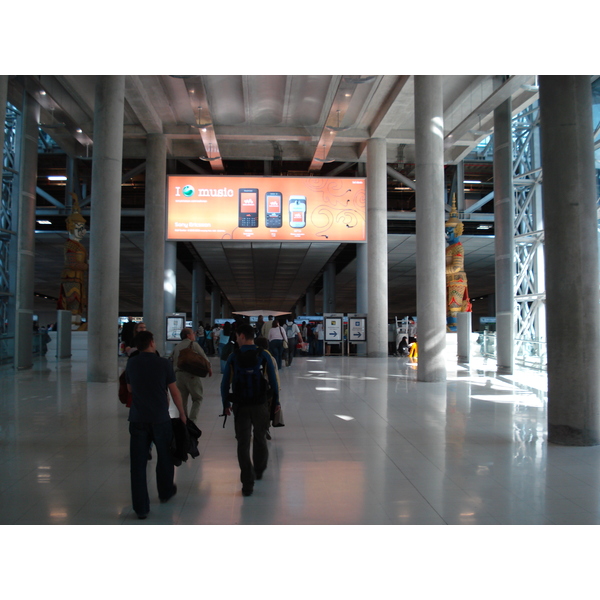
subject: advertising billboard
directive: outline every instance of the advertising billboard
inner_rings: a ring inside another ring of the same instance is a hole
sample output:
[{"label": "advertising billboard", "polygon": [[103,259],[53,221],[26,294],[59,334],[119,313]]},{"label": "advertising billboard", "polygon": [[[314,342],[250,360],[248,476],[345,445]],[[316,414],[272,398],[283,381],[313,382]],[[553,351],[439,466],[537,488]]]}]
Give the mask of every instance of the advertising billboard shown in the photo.
[{"label": "advertising billboard", "polygon": [[366,242],[366,178],[271,177],[241,177],[186,175],[168,175],[167,180],[167,216],[166,239],[172,241],[231,240],[254,241],[303,241]]}]

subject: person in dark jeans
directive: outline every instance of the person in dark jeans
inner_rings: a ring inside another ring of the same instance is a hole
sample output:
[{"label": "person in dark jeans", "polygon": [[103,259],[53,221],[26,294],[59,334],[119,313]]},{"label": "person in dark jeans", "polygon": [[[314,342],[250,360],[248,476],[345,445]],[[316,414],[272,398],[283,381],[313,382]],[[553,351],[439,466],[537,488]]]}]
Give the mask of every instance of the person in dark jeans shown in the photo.
[{"label": "person in dark jeans", "polygon": [[[239,349],[230,355],[226,364],[221,384],[221,392],[224,414],[229,416],[232,411],[229,394],[230,385],[233,387],[232,399],[233,403],[234,425],[237,442],[238,463],[241,471],[242,493],[245,497],[252,495],[255,480],[261,480],[268,461],[268,449],[266,437],[270,419],[266,390],[263,398],[262,392],[257,392],[251,401],[244,395],[244,389],[251,395],[251,391],[236,380],[236,367],[233,361],[242,361],[241,354],[248,352],[257,353],[253,364],[261,363],[266,371],[268,380],[273,393],[272,402],[275,406],[279,405],[279,388],[276,370],[270,357],[254,344],[254,331],[252,327],[244,324],[235,330]],[[252,460],[249,454],[252,444]],[[259,377],[264,378],[264,371]],[[254,386],[257,391],[261,386]]]},{"label": "person in dark jeans", "polygon": [[185,423],[186,417],[172,365],[168,360],[157,355],[154,337],[150,331],[142,331],[136,335],[136,342],[139,353],[129,359],[126,369],[126,377],[128,388],[133,397],[128,419],[130,436],[130,466],[131,488],[133,508],[139,519],[146,519],[150,510],[150,503],[147,485],[146,471],[150,447],[153,441],[156,448],[158,457],[156,471],[158,494],[161,502],[165,502],[175,495],[177,489],[174,483],[174,465],[170,450],[173,432],[168,408],[169,402],[167,393],[168,389],[178,410],[180,419]]}]

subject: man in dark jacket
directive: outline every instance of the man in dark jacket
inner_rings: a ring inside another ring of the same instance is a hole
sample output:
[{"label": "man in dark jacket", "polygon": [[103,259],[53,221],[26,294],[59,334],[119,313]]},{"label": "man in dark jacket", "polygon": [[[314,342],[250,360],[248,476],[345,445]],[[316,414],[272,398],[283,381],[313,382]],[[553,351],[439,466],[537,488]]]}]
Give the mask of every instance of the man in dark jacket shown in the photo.
[{"label": "man in dark jacket", "polygon": [[[238,444],[237,451],[239,464],[241,471],[242,494],[249,497],[253,492],[255,479],[260,480],[267,466],[268,456],[268,448],[266,438],[270,418],[267,400],[266,387],[261,387],[250,373],[257,366],[260,370],[260,378],[265,386],[264,374],[265,370],[273,393],[273,405],[279,405],[279,388],[275,368],[265,352],[254,344],[254,330],[250,325],[242,324],[236,330],[237,341],[239,348],[229,356],[224,371],[221,386],[224,415],[230,415],[232,410],[229,395],[230,386],[234,386],[232,395],[235,433]],[[255,389],[260,390],[255,394],[249,394],[249,384],[257,383]],[[242,379],[240,374],[243,369],[247,374],[247,379]],[[249,455],[252,438],[252,461]]]},{"label": "man in dark jacket", "polygon": [[133,507],[139,519],[145,519],[149,513],[150,507],[146,476],[147,463],[151,442],[155,444],[158,457],[156,471],[158,492],[161,502],[165,502],[175,495],[177,489],[174,483],[174,465],[170,450],[173,433],[168,407],[169,401],[167,393],[168,389],[179,412],[179,416],[184,424],[187,420],[171,363],[156,354],[156,344],[152,333],[148,331],[138,332],[136,340],[139,354],[130,358],[126,368],[126,377],[129,391],[133,394],[129,417],[131,486]]}]

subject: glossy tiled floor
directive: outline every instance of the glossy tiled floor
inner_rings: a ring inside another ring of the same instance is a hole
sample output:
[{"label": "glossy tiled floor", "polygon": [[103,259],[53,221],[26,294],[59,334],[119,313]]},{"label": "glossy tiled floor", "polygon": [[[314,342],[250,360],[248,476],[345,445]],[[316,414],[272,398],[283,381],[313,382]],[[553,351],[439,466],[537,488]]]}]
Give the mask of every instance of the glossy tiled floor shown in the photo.
[{"label": "glossy tiled floor", "polygon": [[296,358],[291,368],[282,369],[282,401],[286,426],[272,431],[269,467],[250,498],[242,498],[232,420],[222,429],[218,375],[207,381],[199,422],[201,456],[176,469],[177,496],[164,505],[158,502],[152,464],[149,468],[151,512],[147,521],[138,521],[130,505],[127,411],[117,400],[117,385],[86,383],[86,334],[74,334],[72,360],[55,361],[53,342],[46,358],[37,360],[32,370],[16,373],[6,367],[0,371],[0,524],[188,524],[415,524],[419,525],[528,524],[596,524],[600,522],[600,447],[574,448],[547,445],[544,379],[534,372],[519,372],[512,378],[496,378],[491,366],[474,359],[470,371],[448,361],[448,382],[443,384],[416,383],[416,366],[406,359],[322,358]]}]

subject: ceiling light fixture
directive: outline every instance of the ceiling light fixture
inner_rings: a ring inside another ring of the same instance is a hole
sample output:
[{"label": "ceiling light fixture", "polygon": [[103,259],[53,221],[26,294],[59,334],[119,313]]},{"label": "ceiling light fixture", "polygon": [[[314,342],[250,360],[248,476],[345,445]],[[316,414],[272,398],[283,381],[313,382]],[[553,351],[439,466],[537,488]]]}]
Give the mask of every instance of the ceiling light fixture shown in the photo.
[{"label": "ceiling light fixture", "polygon": [[325,158],[327,154],[325,144],[323,144],[323,154],[324,158],[322,159],[315,156],[314,160],[315,160],[322,163],[331,163],[336,161],[332,160],[334,159],[328,160]]},{"label": "ceiling light fixture", "polygon": [[198,108],[198,113],[197,122],[196,124],[192,124],[193,127],[201,129],[202,131],[206,131],[207,128],[213,125],[213,123],[211,122],[202,123],[202,118],[201,116],[202,112],[202,108],[200,105]]},{"label": "ceiling light fixture", "polygon": [[341,127],[340,124],[340,111],[339,109],[335,112],[337,112],[337,127],[326,125],[327,128],[330,129],[330,133],[336,132],[343,131],[348,129],[348,127]]},{"label": "ceiling light fixture", "polygon": [[344,81],[355,84],[362,84],[368,82],[369,82],[375,79],[375,76],[368,76],[364,78],[354,78],[345,76]]},{"label": "ceiling light fixture", "polygon": [[209,144],[208,151],[208,156],[200,156],[199,158],[204,161],[213,161],[221,158],[220,156],[216,156],[212,157],[210,155],[212,152],[212,144]]},{"label": "ceiling light fixture", "polygon": [[50,181],[67,181],[67,176],[61,175],[51,175],[46,178]]}]

